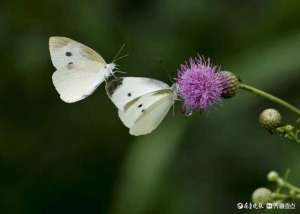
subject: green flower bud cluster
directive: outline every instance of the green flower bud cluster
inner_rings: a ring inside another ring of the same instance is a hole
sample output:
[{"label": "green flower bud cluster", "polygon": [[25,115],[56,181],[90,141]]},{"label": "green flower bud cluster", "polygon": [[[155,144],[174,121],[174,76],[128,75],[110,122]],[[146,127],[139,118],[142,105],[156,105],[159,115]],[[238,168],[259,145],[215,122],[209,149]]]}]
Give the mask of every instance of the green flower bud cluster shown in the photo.
[{"label": "green flower bud cluster", "polygon": [[[291,141],[298,143],[300,143],[300,129],[290,124],[282,125],[282,117],[279,111],[275,109],[271,108],[268,108],[261,112],[259,116],[258,120],[261,126],[270,132],[274,134],[275,133],[282,137],[283,137]],[[297,122],[298,124],[299,122],[299,118]]]},{"label": "green flower bud cluster", "polygon": [[278,173],[275,171],[270,171],[267,176],[268,181],[277,183],[277,187],[276,190],[272,192],[271,190],[265,187],[261,187],[255,190],[252,195],[252,199],[253,203],[258,203],[265,204],[271,202],[282,202],[286,200],[293,200],[300,199],[300,188],[295,186],[288,182],[287,178],[288,178],[289,171],[287,171],[286,176],[285,174],[284,178],[280,177]]},{"label": "green flower bud cluster", "polygon": [[279,127],[277,128],[276,131],[279,135],[293,142],[300,143],[300,129],[299,129],[292,125],[289,124],[281,127]]}]

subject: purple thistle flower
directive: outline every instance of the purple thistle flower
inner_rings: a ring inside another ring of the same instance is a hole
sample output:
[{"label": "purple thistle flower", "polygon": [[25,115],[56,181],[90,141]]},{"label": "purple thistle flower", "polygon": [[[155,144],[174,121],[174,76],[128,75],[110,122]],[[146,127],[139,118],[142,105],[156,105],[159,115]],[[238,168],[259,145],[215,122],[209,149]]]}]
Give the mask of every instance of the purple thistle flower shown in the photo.
[{"label": "purple thistle flower", "polygon": [[182,65],[178,71],[177,81],[178,89],[178,95],[183,99],[185,111],[189,113],[195,110],[207,110],[211,106],[222,101],[223,99],[222,95],[223,91],[227,84],[226,82],[226,78],[219,72],[219,68],[211,64],[209,59],[207,60],[200,56],[199,56],[194,59],[191,58],[188,62]]}]

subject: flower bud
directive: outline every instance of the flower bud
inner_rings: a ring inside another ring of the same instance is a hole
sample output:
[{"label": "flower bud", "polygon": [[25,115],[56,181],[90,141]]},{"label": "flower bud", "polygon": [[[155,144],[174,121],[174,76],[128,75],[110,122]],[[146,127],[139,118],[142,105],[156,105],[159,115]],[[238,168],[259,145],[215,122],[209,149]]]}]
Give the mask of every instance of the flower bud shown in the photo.
[{"label": "flower bud", "polygon": [[235,95],[239,87],[240,81],[237,77],[236,75],[231,72],[227,71],[221,71],[220,74],[222,75],[223,81],[224,87],[223,85],[222,97],[225,98],[229,98]]},{"label": "flower bud", "polygon": [[275,129],[280,126],[282,119],[281,114],[275,109],[273,109],[269,108],[271,109],[266,109],[260,114],[259,118],[259,122],[263,128],[267,129],[267,130],[271,131]]},{"label": "flower bud", "polygon": [[290,196],[291,195],[297,195],[297,194],[296,190],[292,189],[289,191]]},{"label": "flower bud", "polygon": [[268,180],[273,182],[278,180],[279,176],[277,172],[275,171],[270,171],[267,176],[267,178]]},{"label": "flower bud", "polygon": [[272,194],[271,190],[267,189],[269,188],[262,187],[257,189],[253,192],[252,196],[252,200],[254,203],[258,203],[265,204],[272,201]]},{"label": "flower bud", "polygon": [[291,125],[286,125],[285,127],[285,131],[288,132],[292,132],[294,129],[295,128]]}]

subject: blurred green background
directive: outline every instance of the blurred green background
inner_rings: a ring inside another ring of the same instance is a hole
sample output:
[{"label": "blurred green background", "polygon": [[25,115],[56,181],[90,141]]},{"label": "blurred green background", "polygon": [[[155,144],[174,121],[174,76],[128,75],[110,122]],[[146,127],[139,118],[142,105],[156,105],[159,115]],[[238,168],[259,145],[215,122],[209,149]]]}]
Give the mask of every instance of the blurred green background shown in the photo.
[{"label": "blurred green background", "polygon": [[283,173],[287,168],[291,168],[291,181],[300,186],[300,146],[271,135],[259,127],[257,116],[265,107],[275,107],[282,111],[285,121],[295,121],[294,115],[269,102],[242,91],[237,96],[204,114],[193,114],[190,118],[180,114],[180,105],[176,106],[177,112],[175,116],[170,113],[157,130],[148,136],[132,137],[119,120],[116,109],[106,96],[103,85],[91,96],[79,103],[65,104],[59,98],[52,84],[51,77],[54,70],[48,53],[48,37],[54,35],[67,36],[83,43],[98,51],[109,62],[124,42],[129,57],[118,62],[127,76],[142,76],[160,79],[171,84],[167,72],[174,78],[181,63],[198,53],[210,57],[215,64],[221,65],[224,70],[234,71],[244,82],[257,86],[300,106],[299,92],[300,88],[300,2],[283,0],[254,0],[250,1],[228,0],[135,0],[63,1],[59,0],[45,1],[30,0],[26,1],[11,1],[5,0],[0,2],[0,61],[1,65],[0,96],[0,213],[43,214],[53,213],[162,214],[236,213],[236,202],[249,202],[253,191],[260,186],[273,187],[266,180],[266,174],[273,169]]}]

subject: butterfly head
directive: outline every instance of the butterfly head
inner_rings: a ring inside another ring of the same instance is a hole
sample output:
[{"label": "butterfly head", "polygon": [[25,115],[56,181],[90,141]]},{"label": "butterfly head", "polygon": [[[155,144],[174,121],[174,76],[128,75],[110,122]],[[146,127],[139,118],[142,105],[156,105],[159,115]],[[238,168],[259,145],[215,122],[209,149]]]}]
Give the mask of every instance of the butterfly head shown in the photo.
[{"label": "butterfly head", "polygon": [[106,69],[107,77],[108,77],[112,75],[116,72],[115,67],[116,69],[116,64],[112,63],[108,64],[105,64],[104,67],[105,71]]},{"label": "butterfly head", "polygon": [[170,87],[173,92],[174,96],[174,99],[177,100],[178,99],[178,95],[179,87],[177,83],[173,83],[171,87]]}]

